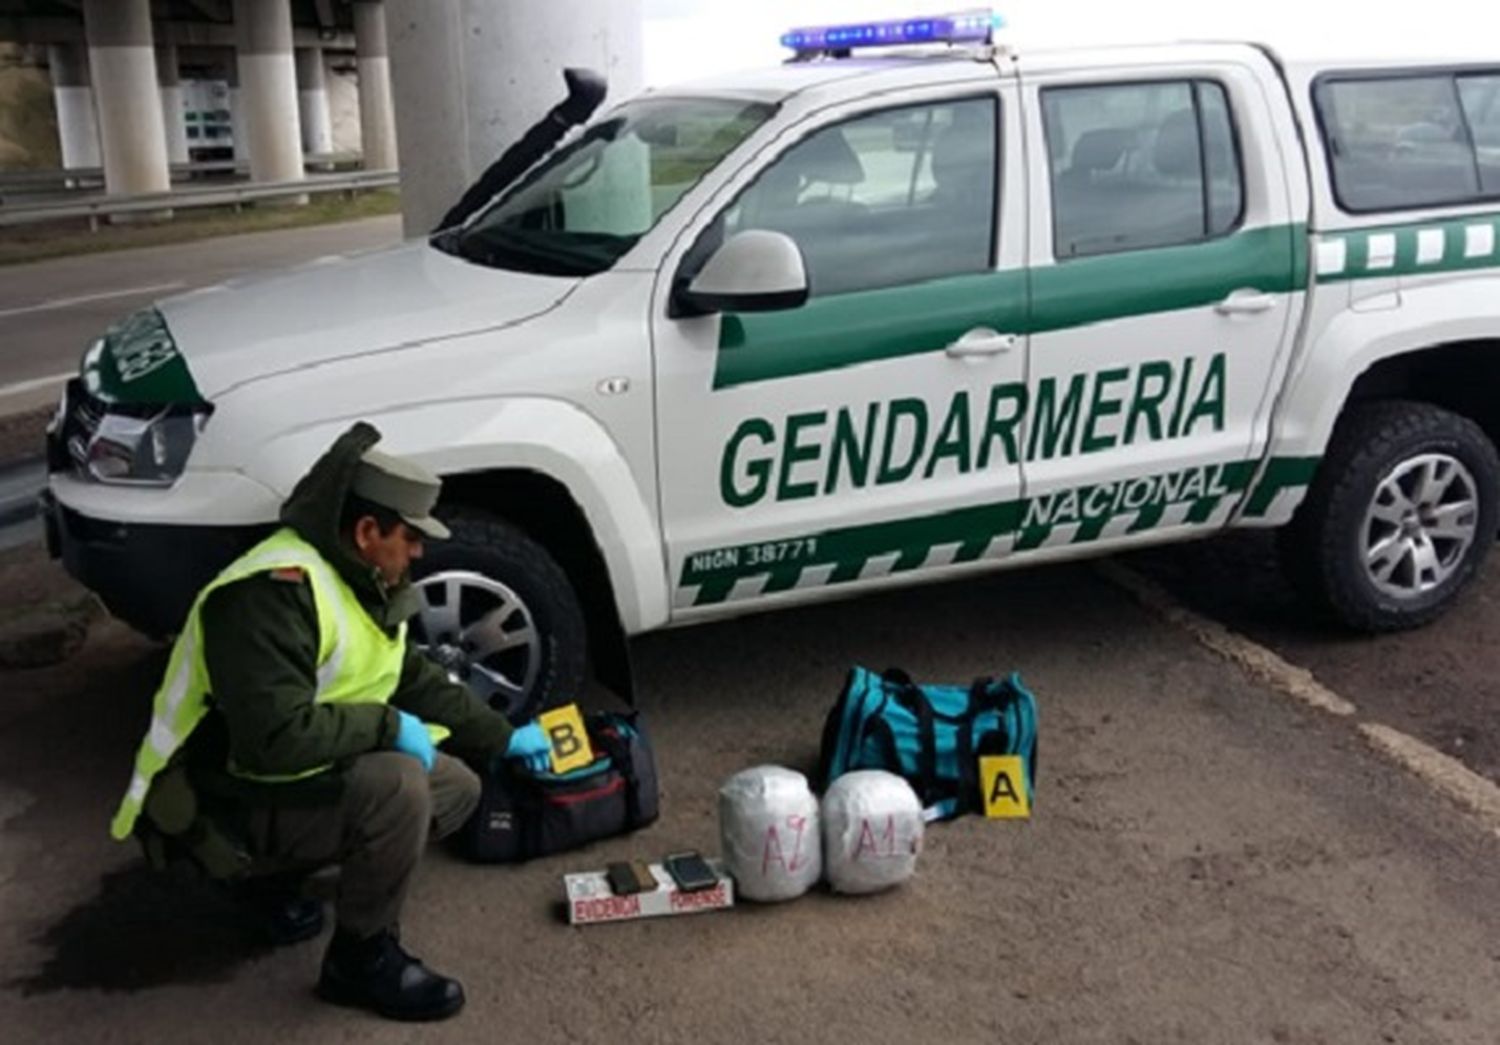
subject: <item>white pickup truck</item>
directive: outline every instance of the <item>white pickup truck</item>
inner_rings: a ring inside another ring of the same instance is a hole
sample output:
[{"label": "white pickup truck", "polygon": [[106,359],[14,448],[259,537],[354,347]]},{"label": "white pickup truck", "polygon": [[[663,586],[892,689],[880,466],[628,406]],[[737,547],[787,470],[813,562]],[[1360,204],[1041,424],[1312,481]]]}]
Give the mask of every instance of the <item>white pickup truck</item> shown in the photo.
[{"label": "white pickup truck", "polygon": [[1500,65],[1298,63],[1254,44],[1197,44],[1033,54],[995,46],[965,18],[788,33],[794,59],[779,67],[646,93],[605,112],[459,226],[401,246],[172,297],[122,323],[93,345],[53,424],[48,520],[53,551],[120,616],[151,634],[172,632],[198,586],[270,525],[297,476],[357,418],[376,424],[387,449],[416,458],[446,478],[442,508],[456,536],[421,561],[425,605],[415,633],[517,715],[579,685],[589,659],[607,685],[628,688],[626,637],[655,629],[1004,567],[1091,556],[1246,527],[1276,527],[1298,587],[1353,628],[1378,631],[1423,624],[1453,604],[1494,541],[1500,466]]}]

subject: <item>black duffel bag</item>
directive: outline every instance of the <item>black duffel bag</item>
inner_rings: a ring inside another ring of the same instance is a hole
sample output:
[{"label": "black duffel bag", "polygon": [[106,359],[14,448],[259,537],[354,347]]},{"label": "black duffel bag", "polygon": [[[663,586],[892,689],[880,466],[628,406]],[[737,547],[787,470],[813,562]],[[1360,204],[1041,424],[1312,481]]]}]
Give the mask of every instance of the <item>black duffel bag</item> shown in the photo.
[{"label": "black duffel bag", "polygon": [[496,759],[481,774],[483,789],[475,813],[453,837],[452,844],[461,855],[476,862],[495,863],[517,862],[574,849],[596,840],[627,833],[653,822],[659,815],[657,777],[652,748],[635,714],[593,713],[585,716],[585,725],[595,757],[590,764],[563,774],[527,772],[517,761]]}]

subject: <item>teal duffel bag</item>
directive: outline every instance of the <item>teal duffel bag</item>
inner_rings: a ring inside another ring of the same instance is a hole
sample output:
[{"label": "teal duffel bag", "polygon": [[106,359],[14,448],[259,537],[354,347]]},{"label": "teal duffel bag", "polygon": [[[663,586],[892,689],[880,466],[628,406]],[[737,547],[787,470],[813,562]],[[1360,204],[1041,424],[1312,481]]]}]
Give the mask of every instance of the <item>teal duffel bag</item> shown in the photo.
[{"label": "teal duffel bag", "polygon": [[857,667],[850,672],[843,690],[825,723],[820,753],[819,776],[823,789],[846,771],[881,768],[906,778],[932,818],[948,818],[982,808],[978,758],[988,755],[1019,755],[1023,758],[1028,795],[1035,796],[1037,729],[1037,702],[1015,673],[1004,679],[980,678],[970,686],[919,685],[897,668],[879,674]]}]

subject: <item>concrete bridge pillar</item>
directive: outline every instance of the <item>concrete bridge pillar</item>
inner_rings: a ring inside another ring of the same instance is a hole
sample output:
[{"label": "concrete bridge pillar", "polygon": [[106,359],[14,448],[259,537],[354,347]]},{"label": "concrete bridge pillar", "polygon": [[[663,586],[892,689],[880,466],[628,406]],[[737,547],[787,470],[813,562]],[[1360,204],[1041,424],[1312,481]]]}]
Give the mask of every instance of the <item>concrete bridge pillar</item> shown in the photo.
[{"label": "concrete bridge pillar", "polygon": [[[252,181],[273,182],[299,180],[304,177],[297,83],[293,54],[290,0],[234,0],[240,97]],[[294,197],[292,201],[306,203],[306,197]]]},{"label": "concrete bridge pillar", "polygon": [[392,94],[389,51],[385,9],[383,3],[357,0],[353,5],[354,15],[363,165],[366,170],[385,170],[398,168],[397,136]]},{"label": "concrete bridge pillar", "polygon": [[562,68],[585,65],[607,75],[610,89],[605,108],[638,92],[643,83],[642,0],[386,0],[386,19],[390,35],[396,123],[402,146],[402,203],[406,235],[426,234],[480,173],[565,95]]},{"label": "concrete bridge pillar", "polygon": [[96,168],[102,163],[87,52],[80,44],[52,44],[47,55],[57,117],[62,164],[65,169]]},{"label": "concrete bridge pillar", "polygon": [[186,164],[190,159],[183,103],[183,94],[180,78],[177,47],[173,45],[156,45],[156,67],[169,163]]},{"label": "concrete bridge pillar", "polygon": [[325,68],[321,47],[296,48],[295,55],[303,150],[306,155],[326,154],[333,151],[332,126]]},{"label": "concrete bridge pillar", "polygon": [[149,0],[84,0],[84,18],[91,76],[94,87],[107,191],[114,194],[164,192],[170,189],[166,138],[158,86]]},{"label": "concrete bridge pillar", "polygon": [[239,72],[237,51],[232,48],[222,49],[225,56],[223,63],[223,71],[228,90],[228,104],[230,115],[230,128],[233,147],[233,159],[239,163],[249,163],[249,139],[245,116],[246,107],[242,94]]}]

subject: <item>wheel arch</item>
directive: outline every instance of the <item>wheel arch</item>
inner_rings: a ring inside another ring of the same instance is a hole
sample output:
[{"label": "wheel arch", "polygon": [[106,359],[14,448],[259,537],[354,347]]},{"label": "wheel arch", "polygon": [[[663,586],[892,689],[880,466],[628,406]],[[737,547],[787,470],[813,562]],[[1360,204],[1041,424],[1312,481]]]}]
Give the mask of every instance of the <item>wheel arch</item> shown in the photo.
[{"label": "wheel arch", "polygon": [[1376,360],[1356,378],[1346,397],[1341,414],[1354,405],[1385,399],[1403,399],[1427,402],[1473,420],[1496,445],[1500,447],[1500,400],[1493,395],[1493,389],[1500,386],[1500,336],[1425,346]]},{"label": "wheel arch", "polygon": [[578,597],[587,630],[589,662],[597,681],[629,702],[635,696],[627,641],[609,568],[582,508],[559,480],[538,471],[517,468],[500,468],[445,477],[443,502],[486,511],[507,521],[547,550],[564,572]]},{"label": "wheel arch", "polygon": [[1309,345],[1289,382],[1274,422],[1273,457],[1319,456],[1325,451],[1337,423],[1350,405],[1380,398],[1403,398],[1430,402],[1477,421],[1493,441],[1500,435],[1500,407],[1487,407],[1477,394],[1494,383],[1474,385],[1475,377],[1500,376],[1500,307],[1495,296],[1496,279],[1469,279],[1403,288],[1400,307],[1383,309],[1345,309],[1332,318]]}]

